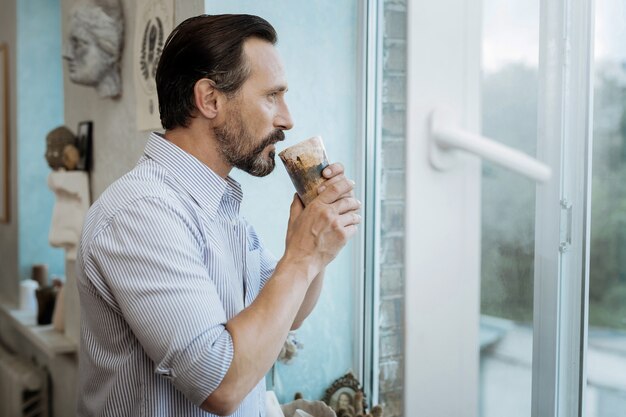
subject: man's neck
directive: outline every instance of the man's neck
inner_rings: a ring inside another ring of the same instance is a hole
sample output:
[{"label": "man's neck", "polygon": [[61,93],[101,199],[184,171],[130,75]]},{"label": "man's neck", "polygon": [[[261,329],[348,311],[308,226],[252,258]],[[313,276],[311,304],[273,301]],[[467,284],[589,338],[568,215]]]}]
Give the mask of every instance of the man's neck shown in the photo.
[{"label": "man's neck", "polygon": [[218,149],[216,140],[211,135],[204,132],[200,132],[198,128],[191,126],[187,128],[176,128],[165,132],[165,138],[183,150],[195,157],[207,166],[222,178],[226,178],[231,171],[232,167],[224,161]]}]

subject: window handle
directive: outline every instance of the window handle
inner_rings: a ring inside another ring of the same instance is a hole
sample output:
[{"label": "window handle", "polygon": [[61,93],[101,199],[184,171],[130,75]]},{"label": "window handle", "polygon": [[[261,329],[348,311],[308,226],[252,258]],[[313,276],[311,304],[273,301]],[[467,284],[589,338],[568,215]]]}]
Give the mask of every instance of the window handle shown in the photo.
[{"label": "window handle", "polygon": [[443,113],[433,111],[430,116],[429,125],[429,153],[431,165],[435,168],[442,171],[450,169],[455,162],[457,151],[464,151],[485,159],[521,174],[540,183],[546,183],[552,175],[550,167],[520,151],[504,145],[492,139],[457,128],[447,120]]}]

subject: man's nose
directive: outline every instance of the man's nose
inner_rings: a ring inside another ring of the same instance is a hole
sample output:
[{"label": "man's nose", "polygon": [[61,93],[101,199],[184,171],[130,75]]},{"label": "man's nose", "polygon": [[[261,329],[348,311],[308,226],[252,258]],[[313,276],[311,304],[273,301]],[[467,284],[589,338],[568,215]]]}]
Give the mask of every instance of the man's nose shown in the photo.
[{"label": "man's nose", "polygon": [[280,129],[285,130],[289,130],[294,126],[293,121],[291,117],[290,112],[285,102],[283,104],[275,120],[275,126]]}]

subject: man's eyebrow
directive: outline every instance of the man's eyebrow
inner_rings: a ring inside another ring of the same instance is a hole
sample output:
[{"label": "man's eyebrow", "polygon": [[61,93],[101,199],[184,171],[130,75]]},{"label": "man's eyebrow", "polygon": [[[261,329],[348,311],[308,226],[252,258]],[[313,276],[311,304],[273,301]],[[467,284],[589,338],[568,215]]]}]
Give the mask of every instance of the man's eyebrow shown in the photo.
[{"label": "man's eyebrow", "polygon": [[267,93],[282,92],[287,92],[288,90],[288,86],[286,85],[279,85],[277,86],[276,86],[267,90]]}]

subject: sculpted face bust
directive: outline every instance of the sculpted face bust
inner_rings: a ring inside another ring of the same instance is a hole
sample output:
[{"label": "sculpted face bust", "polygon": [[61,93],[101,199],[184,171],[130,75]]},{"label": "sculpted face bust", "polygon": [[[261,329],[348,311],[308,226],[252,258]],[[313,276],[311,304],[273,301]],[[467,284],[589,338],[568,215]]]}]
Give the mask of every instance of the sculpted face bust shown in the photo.
[{"label": "sculpted face bust", "polygon": [[106,4],[94,4],[80,3],[73,8],[70,16],[69,29],[69,38],[64,51],[64,57],[67,61],[70,80],[75,83],[96,88],[100,97],[115,97],[121,95],[121,85],[120,64],[123,42],[123,22],[122,13],[119,1],[110,2]]}]

